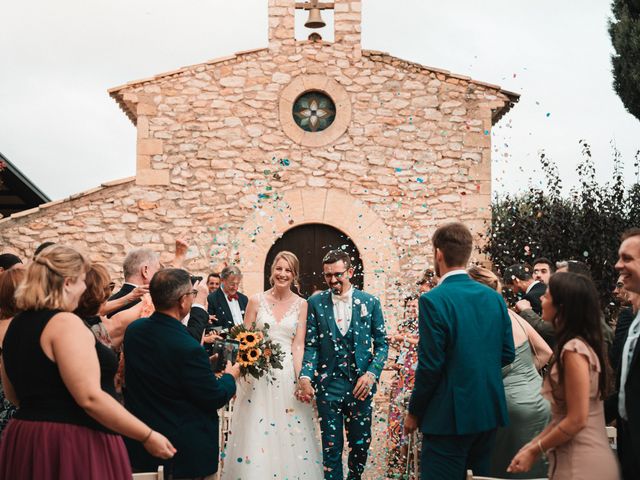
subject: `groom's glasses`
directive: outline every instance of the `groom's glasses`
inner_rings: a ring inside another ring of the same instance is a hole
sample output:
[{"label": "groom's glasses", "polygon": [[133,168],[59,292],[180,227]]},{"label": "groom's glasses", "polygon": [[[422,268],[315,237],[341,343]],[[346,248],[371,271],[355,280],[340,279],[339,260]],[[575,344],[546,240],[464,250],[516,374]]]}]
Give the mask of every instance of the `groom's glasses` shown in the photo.
[{"label": "groom's glasses", "polygon": [[325,273],[323,274],[324,278],[328,280],[334,277],[337,279],[341,279],[345,274],[349,270],[346,270],[342,272],[329,273]]}]

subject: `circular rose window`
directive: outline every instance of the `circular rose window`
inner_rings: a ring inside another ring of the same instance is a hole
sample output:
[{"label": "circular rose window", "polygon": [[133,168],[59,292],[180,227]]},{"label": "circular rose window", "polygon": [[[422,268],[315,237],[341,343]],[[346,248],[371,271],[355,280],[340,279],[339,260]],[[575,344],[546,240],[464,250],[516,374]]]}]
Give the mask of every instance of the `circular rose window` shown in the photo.
[{"label": "circular rose window", "polygon": [[332,99],[325,93],[318,91],[308,91],[299,96],[295,101],[293,105],[293,116],[294,120],[299,127],[308,132],[320,132],[331,126],[335,119],[336,113],[336,108]]}]

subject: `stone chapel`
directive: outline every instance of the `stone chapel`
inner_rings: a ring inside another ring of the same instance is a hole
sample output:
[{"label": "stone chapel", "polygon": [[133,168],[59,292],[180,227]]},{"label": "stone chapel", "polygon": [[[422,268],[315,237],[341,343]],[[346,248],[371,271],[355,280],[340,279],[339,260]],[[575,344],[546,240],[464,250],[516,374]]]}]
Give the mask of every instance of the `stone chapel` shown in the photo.
[{"label": "stone chapel", "polygon": [[90,253],[93,260],[107,263],[116,279],[122,279],[121,264],[128,250],[146,245],[170,257],[176,236],[185,236],[193,247],[189,268],[204,275],[221,263],[236,263],[244,273],[242,290],[249,295],[264,289],[270,260],[281,249],[293,250],[301,260],[303,294],[322,287],[321,259],[330,247],[349,250],[357,266],[357,285],[380,297],[387,308],[398,307],[402,288],[411,288],[431,258],[430,236],[439,224],[457,219],[465,222],[477,236],[490,218],[492,126],[517,102],[519,96],[493,85],[361,47],[361,0],[337,0],[319,6],[334,9],[334,42],[323,41],[317,33],[302,41],[295,40],[294,23],[296,8],[309,8],[293,0],[269,0],[269,46],[211,60],[112,88],[109,93],[137,129],[136,175],[0,219],[0,238],[4,251],[12,251],[27,259],[42,241],[64,242]]}]

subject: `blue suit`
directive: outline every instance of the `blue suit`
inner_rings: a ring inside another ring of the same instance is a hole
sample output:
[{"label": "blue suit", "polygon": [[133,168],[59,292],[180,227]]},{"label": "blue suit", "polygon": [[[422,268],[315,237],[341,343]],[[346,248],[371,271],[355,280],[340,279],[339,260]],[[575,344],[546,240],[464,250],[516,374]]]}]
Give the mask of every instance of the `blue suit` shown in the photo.
[{"label": "blue suit", "polygon": [[128,326],[124,336],[125,372],[125,386],[124,395],[126,408],[152,428],[166,436],[178,451],[172,460],[163,460],[152,456],[146,451],[141,443],[125,438],[132,467],[137,470],[146,471],[156,470],[159,464],[164,464],[166,474],[172,474],[174,478],[185,478],[205,476],[215,473],[218,467],[219,438],[217,409],[222,407],[235,395],[236,387],[234,378],[227,373],[217,379],[212,372],[208,356],[198,341],[193,338],[179,321],[156,311],[148,318],[139,319]]},{"label": "blue suit", "polygon": [[504,300],[497,292],[473,280],[466,274],[455,274],[447,278],[437,287],[419,298],[419,330],[418,363],[409,411],[419,419],[420,430],[424,433],[422,479],[451,479],[462,478],[467,467],[473,467],[474,473],[489,475],[483,471],[488,465],[493,436],[497,427],[508,425],[508,419],[501,367],[514,361],[515,353],[510,320]]},{"label": "blue suit", "polygon": [[366,463],[371,436],[371,401],[376,385],[364,401],[356,400],[352,393],[358,378],[368,372],[378,380],[387,358],[388,347],[383,316],[379,300],[371,295],[354,289],[352,301],[352,316],[349,329],[344,336],[338,328],[334,317],[331,293],[326,291],[309,298],[305,351],[301,374],[311,379],[316,389],[316,398],[322,431],[323,459],[325,470],[325,479],[343,479],[342,463],[343,431],[345,425],[349,446],[349,479],[360,479]]}]

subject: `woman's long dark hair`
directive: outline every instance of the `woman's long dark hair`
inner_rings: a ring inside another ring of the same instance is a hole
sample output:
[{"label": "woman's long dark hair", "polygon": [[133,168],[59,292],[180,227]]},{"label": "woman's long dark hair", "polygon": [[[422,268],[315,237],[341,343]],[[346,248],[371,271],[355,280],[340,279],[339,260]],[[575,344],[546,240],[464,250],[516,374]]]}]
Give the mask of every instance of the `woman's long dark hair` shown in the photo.
[{"label": "woman's long dark hair", "polygon": [[553,321],[556,339],[554,354],[549,370],[557,363],[559,381],[563,384],[564,370],[561,353],[566,343],[574,338],[579,337],[587,343],[594,351],[599,359],[600,371],[598,387],[600,398],[604,400],[607,396],[608,384],[608,364],[604,346],[600,313],[599,296],[592,280],[584,275],[567,272],[559,272],[551,276],[548,287],[557,313]]}]

